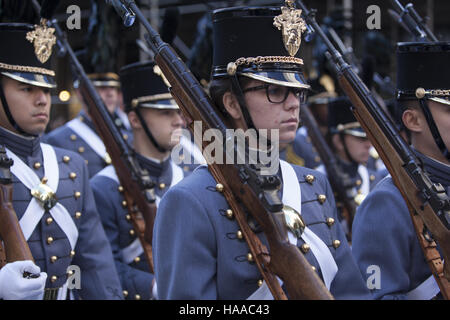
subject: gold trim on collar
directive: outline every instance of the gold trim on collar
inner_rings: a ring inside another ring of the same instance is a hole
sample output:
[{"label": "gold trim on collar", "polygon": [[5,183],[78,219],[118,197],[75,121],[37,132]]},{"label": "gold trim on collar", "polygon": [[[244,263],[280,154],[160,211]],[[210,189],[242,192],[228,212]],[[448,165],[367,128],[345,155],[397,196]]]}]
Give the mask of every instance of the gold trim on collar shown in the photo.
[{"label": "gold trim on collar", "polygon": [[46,26],[46,19],[41,19],[41,25],[35,25],[35,31],[29,31],[26,35],[26,39],[31,42],[34,46],[36,58],[42,63],[45,63],[50,57],[52,53],[52,48],[56,43],[56,37],[54,34],[55,30],[54,28],[50,28]]},{"label": "gold trim on collar", "polygon": [[55,76],[55,72],[52,70],[46,69],[44,68],[27,66],[13,65],[2,63],[0,61],[0,69],[4,69],[12,71],[23,72],[34,73],[38,73],[51,76]]},{"label": "gold trim on collar", "polygon": [[306,31],[307,27],[305,21],[301,17],[302,10],[296,9],[292,0],[286,0],[286,6],[281,7],[282,14],[275,17],[273,25],[281,31],[284,45],[291,57],[294,57],[297,53],[300,47],[301,43],[301,37],[302,33]]},{"label": "gold trim on collar", "polygon": [[173,99],[171,94],[169,93],[165,93],[163,94],[159,94],[147,96],[145,96],[133,99],[131,102],[131,106],[134,108],[135,108],[140,104],[142,103],[155,101],[162,100],[168,100]]}]

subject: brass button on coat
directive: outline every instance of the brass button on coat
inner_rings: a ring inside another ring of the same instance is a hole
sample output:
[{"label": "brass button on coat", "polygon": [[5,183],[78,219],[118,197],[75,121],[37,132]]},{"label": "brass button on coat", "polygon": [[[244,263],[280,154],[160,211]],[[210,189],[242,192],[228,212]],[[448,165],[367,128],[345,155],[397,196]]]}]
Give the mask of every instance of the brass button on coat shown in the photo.
[{"label": "brass button on coat", "polygon": [[317,196],[319,197],[317,198],[320,204],[323,204],[326,200],[326,196],[322,194]]},{"label": "brass button on coat", "polygon": [[41,163],[37,162],[35,162],[33,166],[36,170],[37,169],[41,168]]}]

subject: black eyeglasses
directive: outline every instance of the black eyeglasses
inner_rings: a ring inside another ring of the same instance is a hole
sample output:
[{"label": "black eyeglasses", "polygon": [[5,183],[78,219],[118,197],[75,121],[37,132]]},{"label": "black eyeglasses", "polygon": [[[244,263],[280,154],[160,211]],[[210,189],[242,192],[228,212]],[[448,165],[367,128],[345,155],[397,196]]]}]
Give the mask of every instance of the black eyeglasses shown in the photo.
[{"label": "black eyeglasses", "polygon": [[300,103],[302,104],[306,102],[306,90],[302,88],[293,87],[289,87],[271,84],[266,84],[257,86],[244,89],[243,92],[244,93],[251,91],[264,90],[265,88],[268,101],[272,103],[283,103],[288,97],[291,91],[294,95],[294,96],[300,99]]}]

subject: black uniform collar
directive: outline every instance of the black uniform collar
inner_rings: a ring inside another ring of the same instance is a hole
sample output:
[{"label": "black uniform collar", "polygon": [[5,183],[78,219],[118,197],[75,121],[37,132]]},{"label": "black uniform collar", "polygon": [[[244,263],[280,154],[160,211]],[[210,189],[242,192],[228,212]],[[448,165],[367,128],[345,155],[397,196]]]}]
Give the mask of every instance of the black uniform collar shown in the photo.
[{"label": "black uniform collar", "polygon": [[348,162],[343,160],[338,157],[337,156],[337,161],[339,166],[344,172],[345,173],[349,175],[352,179],[358,176],[358,172],[359,164],[355,162]]},{"label": "black uniform collar", "polygon": [[40,137],[28,137],[14,133],[4,128],[0,127],[0,143],[1,143],[15,154],[20,157],[27,157],[36,155],[40,150]]},{"label": "black uniform collar", "polygon": [[136,154],[136,158],[144,169],[147,169],[150,175],[151,176],[157,178],[164,174],[169,170],[171,165],[170,162],[171,159],[170,156],[165,160],[161,162],[157,162],[157,161],[146,157],[139,154]]},{"label": "black uniform collar", "polygon": [[81,110],[78,115],[77,117],[90,128],[95,132],[97,132],[95,126],[90,117],[85,111],[86,110]]},{"label": "black uniform collar", "polygon": [[433,182],[442,184],[445,188],[450,186],[450,166],[438,161],[424,155],[417,150],[413,149],[418,157],[422,160],[424,167],[425,171],[429,174],[430,177]]}]

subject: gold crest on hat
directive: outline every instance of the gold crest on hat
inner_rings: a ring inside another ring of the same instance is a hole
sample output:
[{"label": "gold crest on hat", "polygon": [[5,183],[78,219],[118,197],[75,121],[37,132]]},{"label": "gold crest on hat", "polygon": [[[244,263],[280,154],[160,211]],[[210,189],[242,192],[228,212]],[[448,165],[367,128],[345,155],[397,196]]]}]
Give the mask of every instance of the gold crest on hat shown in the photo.
[{"label": "gold crest on hat", "polygon": [[301,39],[302,33],[306,31],[306,23],[301,17],[302,10],[296,9],[292,0],[286,0],[286,6],[281,7],[282,14],[274,18],[274,26],[281,30],[284,44],[286,49],[291,57],[295,56],[299,49],[301,44]]},{"label": "gold crest on hat", "polygon": [[50,28],[45,25],[44,19],[40,25],[35,25],[35,30],[27,33],[26,38],[29,41],[34,44],[35,52],[38,59],[41,63],[45,63],[50,57],[52,53],[52,48],[54,44],[55,46],[56,41],[56,37],[54,34],[55,28]]}]

